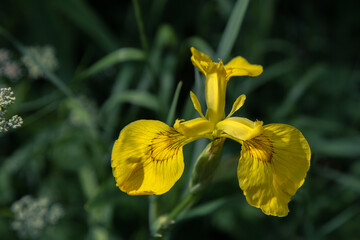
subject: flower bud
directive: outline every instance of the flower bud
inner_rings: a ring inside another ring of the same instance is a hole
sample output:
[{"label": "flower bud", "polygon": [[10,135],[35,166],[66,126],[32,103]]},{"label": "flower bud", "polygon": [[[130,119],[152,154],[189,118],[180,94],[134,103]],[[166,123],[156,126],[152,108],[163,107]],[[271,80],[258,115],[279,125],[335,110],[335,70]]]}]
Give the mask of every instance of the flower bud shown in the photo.
[{"label": "flower bud", "polygon": [[196,193],[203,190],[211,178],[214,174],[221,158],[222,147],[225,140],[225,138],[218,138],[209,143],[203,151],[199,156],[195,164],[192,174],[189,188],[191,193]]}]

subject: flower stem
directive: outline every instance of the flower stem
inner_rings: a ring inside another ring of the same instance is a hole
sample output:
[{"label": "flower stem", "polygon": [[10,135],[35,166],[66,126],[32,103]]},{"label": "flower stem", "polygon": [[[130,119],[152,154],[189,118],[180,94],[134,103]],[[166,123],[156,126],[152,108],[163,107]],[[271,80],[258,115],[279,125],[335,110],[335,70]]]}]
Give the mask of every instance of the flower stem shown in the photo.
[{"label": "flower stem", "polygon": [[151,227],[153,226],[158,216],[158,202],[157,200],[158,196],[152,195],[150,196],[149,197],[149,217],[148,222],[149,220],[150,231],[152,231]]},{"label": "flower stem", "polygon": [[184,199],[174,208],[168,216],[168,218],[172,221],[174,221],[178,216],[180,214],[185,210],[193,205],[200,198],[199,194],[188,193]]},{"label": "flower stem", "polygon": [[151,228],[152,235],[153,237],[162,239],[172,224],[174,224],[179,215],[189,208],[200,199],[201,195],[199,192],[195,193],[191,193],[189,192],[186,196],[169,214],[158,217],[157,220],[152,223]]},{"label": "flower stem", "polygon": [[152,234],[155,237],[162,237],[179,216],[188,209],[200,199],[203,194],[204,190],[215,172],[221,157],[222,148],[225,138],[222,138],[214,140],[210,143],[208,145],[199,156],[196,163],[194,168],[189,186],[189,190],[187,194],[183,200],[168,214],[159,217],[154,221],[150,223]]}]

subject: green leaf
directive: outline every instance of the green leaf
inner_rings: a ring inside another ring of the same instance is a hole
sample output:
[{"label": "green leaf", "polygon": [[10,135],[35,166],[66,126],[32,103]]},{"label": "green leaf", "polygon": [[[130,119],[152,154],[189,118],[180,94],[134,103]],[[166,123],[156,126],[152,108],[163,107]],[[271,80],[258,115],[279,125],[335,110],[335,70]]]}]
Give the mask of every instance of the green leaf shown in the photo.
[{"label": "green leaf", "polygon": [[[265,71],[258,77],[256,79],[252,78],[247,78],[244,82],[243,84],[239,84],[239,91],[240,91],[246,94],[249,94],[258,88],[271,81],[291,71],[295,68],[297,61],[291,58],[288,58],[288,59],[275,63],[267,67]],[[231,91],[228,93],[234,93],[238,94],[238,91]],[[237,97],[237,94],[236,96],[233,97]]]},{"label": "green leaf", "polygon": [[176,83],[175,76],[175,71],[177,60],[176,56],[172,53],[167,53],[163,58],[163,63],[159,73],[160,83],[158,89],[158,96],[160,101],[164,104],[160,110],[161,110],[161,115],[164,120],[169,114],[169,110],[172,99],[173,101],[174,95],[174,84]]},{"label": "green leaf", "polygon": [[31,137],[31,141],[22,144],[12,155],[1,161],[1,165],[0,166],[2,170],[10,174],[14,173],[21,170],[21,168],[31,161],[37,156],[43,157],[48,148],[49,144],[56,136],[53,129],[46,129],[41,132]]},{"label": "green leaf", "polygon": [[182,86],[182,82],[180,81],[177,86],[170,109],[167,118],[166,122],[169,126],[170,125],[174,122],[175,116],[176,108],[178,101],[180,93],[181,88]]},{"label": "green leaf", "polygon": [[309,143],[313,152],[319,154],[327,156],[336,157],[349,157],[347,158],[356,157],[360,157],[360,137],[352,137],[332,139],[328,139],[309,132],[308,134],[304,134],[308,137]]},{"label": "green leaf", "polygon": [[243,19],[245,15],[249,1],[250,0],[238,0],[235,5],[232,12],[220,41],[217,52],[217,56],[226,61],[228,58],[233,47],[241,27]]},{"label": "green leaf", "polygon": [[330,180],[342,185],[347,188],[359,193],[360,193],[360,179],[356,177],[349,174],[346,174],[339,171],[328,168],[323,168],[319,169],[316,169],[318,174]]},{"label": "green leaf", "polygon": [[145,55],[144,51],[136,48],[121,48],[107,55],[82,72],[77,76],[77,78],[82,79],[87,78],[107,69],[118,63],[122,62],[131,61],[144,61],[145,59]]},{"label": "green leaf", "polygon": [[73,118],[75,118],[77,122],[86,127],[90,130],[94,130],[95,128],[94,116],[91,115],[90,110],[86,108],[82,102],[75,98],[70,98],[66,100],[65,101],[65,105],[67,106],[71,113]]},{"label": "green leaf", "polygon": [[147,92],[145,92],[134,90],[128,90],[130,91],[123,92],[113,96],[106,102],[101,110],[102,114],[111,114],[113,109],[117,107],[119,105],[126,102],[133,104],[150,109],[150,110],[157,111],[159,110],[160,104],[157,98],[153,95]]},{"label": "green leaf", "polygon": [[320,75],[324,73],[326,69],[323,65],[319,64],[309,69],[299,81],[292,88],[283,102],[282,106],[278,108],[278,111],[274,113],[274,118],[276,119],[280,119],[285,117],[294,107],[300,98],[306,91],[309,86],[315,81],[319,79]]},{"label": "green leaf", "polygon": [[289,122],[289,124],[295,126],[300,129],[308,129],[309,131],[313,131],[317,132],[321,134],[337,134],[341,132],[348,132],[351,130],[345,125],[338,121],[332,119],[308,116],[299,116]]},{"label": "green leaf", "polygon": [[191,218],[207,216],[208,215],[215,211],[225,204],[227,201],[227,199],[225,198],[221,198],[201,205],[187,211],[184,215],[179,218],[179,220],[189,219]]},{"label": "green leaf", "polygon": [[[162,24],[159,28],[156,34],[153,46],[150,51],[149,56],[149,62],[148,63],[149,67],[148,71],[152,74],[153,78],[157,78],[158,76],[157,74],[161,71],[168,71],[167,69],[163,69],[165,65],[174,65],[169,67],[173,68],[176,65],[171,63],[172,62],[177,63],[173,60],[169,60],[172,61],[169,63],[165,62],[167,59],[165,58],[171,58],[171,56],[163,56],[163,52],[166,47],[170,47],[175,46],[177,39],[175,32],[175,31],[171,26],[167,24]],[[152,79],[154,84],[158,84],[154,82],[157,79]]]},{"label": "green leaf", "polygon": [[104,227],[98,226],[94,226],[90,228],[87,239],[100,240],[106,240],[110,239],[108,230]]},{"label": "green leaf", "polygon": [[160,48],[156,50],[160,50],[162,49],[166,46],[175,46],[177,41],[177,38],[176,33],[174,29],[171,25],[167,24],[162,24],[159,28],[156,34],[154,48]]},{"label": "green leaf", "polygon": [[104,206],[108,204],[113,204],[118,202],[121,198],[121,191],[116,187],[114,178],[111,177],[99,187],[97,192],[87,201],[85,205],[85,209],[89,211],[95,208],[103,207]]},{"label": "green leaf", "polygon": [[98,182],[95,170],[89,165],[85,165],[80,169],[79,173],[79,177],[84,193],[84,195],[88,198],[89,198],[93,197],[96,193],[98,189]]},{"label": "green leaf", "polygon": [[324,239],[324,235],[325,236],[333,232],[348,222],[359,213],[359,209],[358,207],[353,205],[344,210],[333,218],[326,222],[323,226],[319,228],[318,233],[318,239]]},{"label": "green leaf", "polygon": [[[133,65],[127,66],[129,65],[125,65],[120,68],[116,77],[115,83],[113,84],[111,94],[106,101],[105,104],[117,95],[127,90],[129,86],[131,81],[132,81],[137,69]],[[122,105],[121,105],[114,109],[114,107],[111,112],[112,114],[106,116],[100,115],[99,121],[99,125],[100,123],[104,129],[104,135],[110,139],[115,131],[115,127],[119,121],[120,114],[119,114],[122,110]]]}]

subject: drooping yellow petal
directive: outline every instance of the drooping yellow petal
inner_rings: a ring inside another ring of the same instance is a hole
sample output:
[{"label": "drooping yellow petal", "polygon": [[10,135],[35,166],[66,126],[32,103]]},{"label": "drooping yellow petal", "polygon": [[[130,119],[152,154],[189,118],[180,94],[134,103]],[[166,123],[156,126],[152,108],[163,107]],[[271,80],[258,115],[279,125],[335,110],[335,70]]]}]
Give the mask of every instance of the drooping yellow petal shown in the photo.
[{"label": "drooping yellow petal", "polygon": [[225,66],[226,74],[226,78],[228,81],[231,77],[236,76],[256,76],[260,75],[263,71],[263,67],[261,65],[257,65],[251,64],[244,58],[239,56],[234,58],[228,63]]},{"label": "drooping yellow petal", "polygon": [[264,123],[261,121],[256,121],[254,122],[246,118],[238,117],[230,117],[218,123],[217,122],[216,128],[220,134],[218,137],[226,137],[232,139],[241,143],[246,140],[253,138],[258,135],[262,133],[263,129],[262,124]]},{"label": "drooping yellow petal", "polygon": [[226,87],[227,82],[225,81],[226,73],[222,61],[218,63],[212,63],[208,66],[206,79],[205,86],[205,98],[207,107],[207,111],[206,116],[209,120],[215,124],[220,121],[224,118]]},{"label": "drooping yellow petal", "polygon": [[211,138],[212,135],[211,135],[214,128],[213,124],[206,119],[204,118],[197,118],[187,121],[179,120],[177,119],[174,125],[175,130],[188,138],[191,138],[191,140],[195,140],[201,138]]},{"label": "drooping yellow petal", "polygon": [[201,106],[199,101],[196,95],[191,91],[190,90],[190,95],[193,105],[195,109],[200,115],[203,118],[205,118],[202,112]]},{"label": "drooping yellow petal", "polygon": [[192,57],[191,55],[191,60],[194,66],[196,66],[206,77],[207,73],[207,70],[210,63],[214,63],[213,62],[210,57],[205,54],[202,53],[193,47],[191,47]]},{"label": "drooping yellow petal", "polygon": [[261,135],[247,141],[243,142],[237,173],[240,187],[243,191],[248,203],[253,206],[261,209],[265,214],[277,216],[285,216],[289,213],[288,203],[297,190],[303,183],[310,165],[311,152],[308,144],[301,132],[294,127],[283,124],[271,124],[263,126],[264,130]]},{"label": "drooping yellow petal", "polygon": [[234,113],[240,109],[244,104],[246,97],[243,93],[242,95],[237,98],[234,103],[232,107],[232,109],[230,113],[228,114],[227,118],[231,117]]},{"label": "drooping yellow petal", "polygon": [[182,148],[189,140],[174,129],[159,121],[149,120],[139,120],[129,124],[122,130],[118,139],[113,146],[112,155],[112,164],[113,174],[116,180],[117,186],[123,191],[131,195],[135,195],[162,194],[170,190],[170,189],[180,177],[183,173],[184,165]]}]

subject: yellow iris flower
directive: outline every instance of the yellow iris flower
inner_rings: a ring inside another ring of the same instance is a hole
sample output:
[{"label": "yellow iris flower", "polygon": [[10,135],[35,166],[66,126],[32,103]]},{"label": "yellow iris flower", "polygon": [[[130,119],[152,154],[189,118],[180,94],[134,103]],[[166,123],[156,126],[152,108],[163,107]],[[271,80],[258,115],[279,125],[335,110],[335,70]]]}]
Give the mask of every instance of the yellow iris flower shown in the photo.
[{"label": "yellow iris flower", "polygon": [[161,121],[151,120],[139,120],[131,123],[122,130],[118,139],[113,146],[112,155],[112,169],[118,187],[130,195],[162,194],[170,190],[182,175],[184,169],[183,150],[184,145],[200,138],[208,138],[212,140],[225,137],[236,141],[242,144],[241,153],[237,170],[239,184],[249,204],[262,210],[265,214],[279,216],[286,216],[289,211],[288,206],[291,197],[303,183],[310,165],[311,152],[308,143],[300,131],[292,126],[284,124],[271,124],[265,125],[260,121],[253,121],[240,117],[231,116],[244,105],[245,95],[239,96],[234,103],[231,112],[225,117],[225,101],[226,87],[230,78],[234,76],[259,76],[262,72],[262,66],[251,64],[242,57],[236,57],[225,65],[220,61],[215,63],[206,55],[191,47],[192,56],[191,61],[206,76],[205,89],[205,95],[207,110],[205,116],[202,112],[200,104],[195,94],[190,92],[192,102],[200,117],[188,121],[177,120],[172,128]]}]

